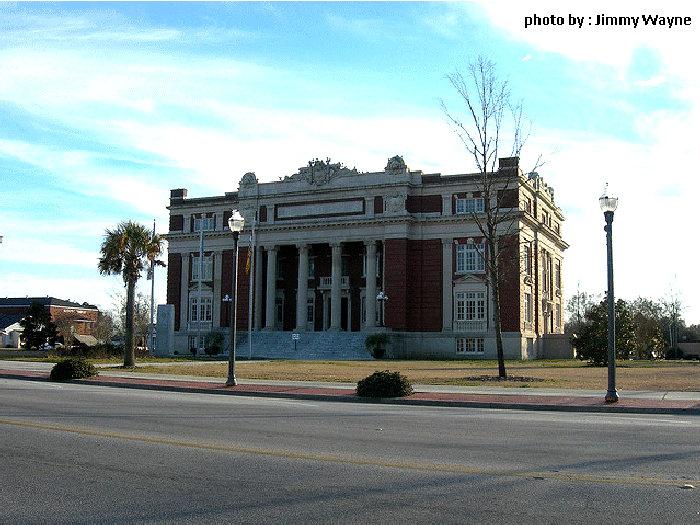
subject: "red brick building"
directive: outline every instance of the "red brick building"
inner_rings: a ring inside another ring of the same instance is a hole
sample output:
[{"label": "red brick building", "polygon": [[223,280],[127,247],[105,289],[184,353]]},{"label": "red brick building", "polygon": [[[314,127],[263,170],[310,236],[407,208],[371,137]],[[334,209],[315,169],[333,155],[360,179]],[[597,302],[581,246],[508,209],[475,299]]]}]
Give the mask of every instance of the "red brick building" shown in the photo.
[{"label": "red brick building", "polygon": [[43,306],[49,312],[51,319],[58,327],[60,336],[64,337],[60,329],[71,329],[74,335],[94,337],[96,329],[99,311],[96,306],[85,303],[78,303],[46,296],[47,297],[4,298],[0,298],[0,324],[2,329],[15,323],[23,318],[32,303],[37,303]]},{"label": "red brick building", "polygon": [[[183,352],[196,345],[198,335],[216,330],[228,334],[233,258],[233,240],[227,224],[232,209],[238,209],[247,221],[239,242],[237,330],[247,331],[250,312],[256,355],[273,354],[272,345],[288,344],[283,332],[298,332],[309,345],[354,345],[344,354],[350,357],[366,356],[362,342],[365,334],[385,331],[390,337],[390,356],[495,357],[492,290],[485,273],[485,240],[475,221],[491,203],[485,203],[480,191],[479,174],[440,175],[411,171],[399,156],[391,158],[383,171],[364,173],[326,161],[314,160],[294,174],[272,183],[259,183],[252,172],[242,177],[238,191],[215,197],[188,198],[186,189],[171,190],[168,266],[167,303],[174,306],[174,351]],[[499,182],[499,207],[511,218],[506,229],[501,225],[501,249],[509,252],[501,259],[501,299],[502,327],[507,357],[523,358],[549,355],[547,339],[563,333],[563,252],[568,246],[561,237],[563,214],[554,201],[554,193],[537,174],[522,174],[516,158],[504,158],[492,177]],[[204,253],[200,281],[199,235],[204,230]],[[249,249],[252,256],[252,291],[248,263]],[[387,300],[377,300],[377,293],[384,292]],[[250,233],[255,224],[255,243]]]}]

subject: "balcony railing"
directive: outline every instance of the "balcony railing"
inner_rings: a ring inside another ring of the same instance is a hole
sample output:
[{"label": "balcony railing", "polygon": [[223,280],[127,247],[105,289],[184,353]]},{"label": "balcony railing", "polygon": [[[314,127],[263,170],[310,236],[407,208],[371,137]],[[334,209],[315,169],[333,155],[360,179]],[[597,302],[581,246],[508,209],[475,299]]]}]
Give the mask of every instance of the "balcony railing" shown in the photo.
[{"label": "balcony railing", "polygon": [[188,331],[194,332],[198,330],[205,332],[211,331],[212,327],[212,321],[204,321],[200,322],[194,321],[189,321],[187,327]]},{"label": "balcony railing", "polygon": [[[332,277],[320,277],[320,289],[331,289],[331,283]],[[340,281],[341,285],[341,289],[345,289],[349,288],[349,276],[342,276]]]},{"label": "balcony railing", "polygon": [[483,332],[487,331],[487,320],[469,320],[467,321],[455,321],[453,328],[455,332]]}]

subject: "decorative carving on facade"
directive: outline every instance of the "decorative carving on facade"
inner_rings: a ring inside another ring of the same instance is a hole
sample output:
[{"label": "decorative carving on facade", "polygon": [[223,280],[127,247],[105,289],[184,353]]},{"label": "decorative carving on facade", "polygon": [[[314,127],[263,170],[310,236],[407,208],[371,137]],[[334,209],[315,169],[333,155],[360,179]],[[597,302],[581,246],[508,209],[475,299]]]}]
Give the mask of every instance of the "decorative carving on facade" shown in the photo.
[{"label": "decorative carving on facade", "polygon": [[258,180],[254,172],[249,172],[244,174],[239,183],[239,187],[249,187],[254,186],[258,184]]},{"label": "decorative carving on facade", "polygon": [[321,186],[326,184],[333,179],[340,176],[349,176],[359,174],[355,168],[351,169],[344,166],[340,163],[331,163],[330,158],[328,158],[324,161],[317,158],[308,162],[308,165],[299,169],[298,173],[283,178],[283,182],[291,182],[306,181],[309,185]]},{"label": "decorative carving on facade", "polygon": [[401,213],[405,211],[405,196],[396,194],[398,195],[388,196],[385,199],[385,211],[388,213]]},{"label": "decorative carving on facade", "polygon": [[245,221],[246,229],[250,226],[256,218],[256,209],[250,205],[245,207],[241,207],[239,210]]},{"label": "decorative carving on facade", "polygon": [[389,158],[387,164],[385,168],[385,173],[405,173],[409,170],[402,156],[396,155],[396,156]]}]

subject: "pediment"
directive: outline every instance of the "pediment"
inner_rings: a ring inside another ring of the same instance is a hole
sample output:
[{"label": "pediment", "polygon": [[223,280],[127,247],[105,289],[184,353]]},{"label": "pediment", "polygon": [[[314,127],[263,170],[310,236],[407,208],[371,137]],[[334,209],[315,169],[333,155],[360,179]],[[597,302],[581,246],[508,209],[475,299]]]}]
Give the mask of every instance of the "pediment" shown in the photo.
[{"label": "pediment", "polygon": [[465,274],[454,281],[455,284],[485,284],[486,280],[484,274]]}]

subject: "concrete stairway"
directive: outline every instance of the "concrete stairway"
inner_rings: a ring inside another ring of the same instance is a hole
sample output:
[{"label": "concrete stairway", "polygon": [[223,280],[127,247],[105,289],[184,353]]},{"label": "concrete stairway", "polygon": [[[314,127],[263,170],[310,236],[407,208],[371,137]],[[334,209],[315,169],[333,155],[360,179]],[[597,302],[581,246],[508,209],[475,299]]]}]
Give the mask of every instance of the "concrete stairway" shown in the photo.
[{"label": "concrete stairway", "polygon": [[[356,332],[300,332],[300,338],[296,343],[296,351],[291,332],[272,332],[260,331],[252,333],[252,358],[281,359],[326,360],[359,360],[372,359],[371,355],[365,348],[366,333]],[[248,332],[244,332],[237,335],[237,357],[245,359],[249,354]]]}]

